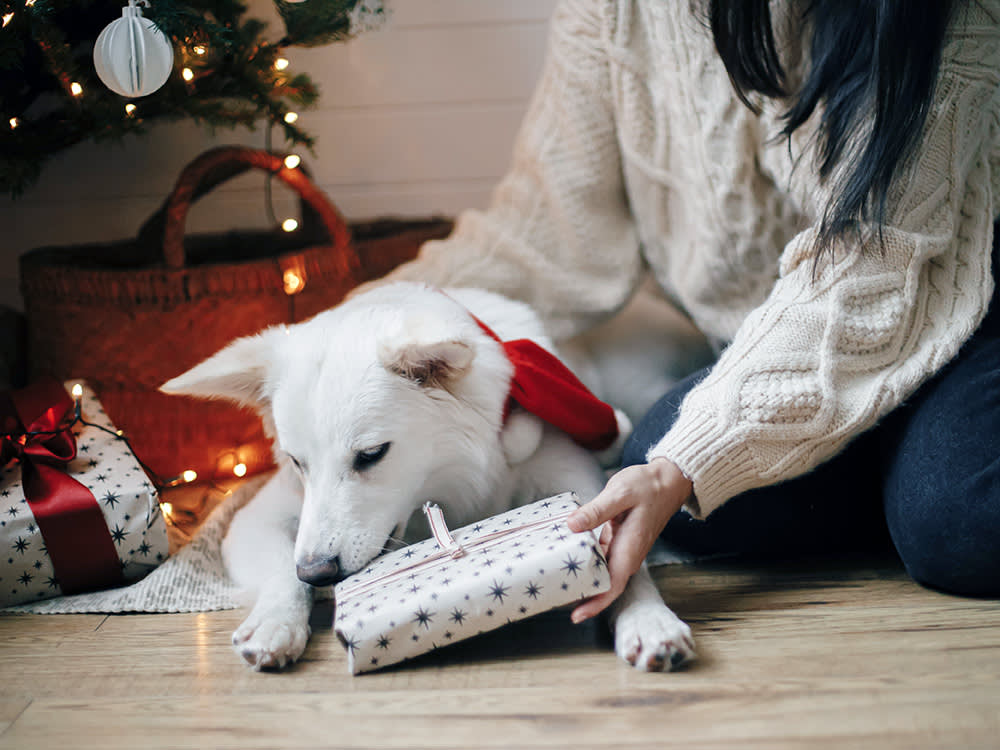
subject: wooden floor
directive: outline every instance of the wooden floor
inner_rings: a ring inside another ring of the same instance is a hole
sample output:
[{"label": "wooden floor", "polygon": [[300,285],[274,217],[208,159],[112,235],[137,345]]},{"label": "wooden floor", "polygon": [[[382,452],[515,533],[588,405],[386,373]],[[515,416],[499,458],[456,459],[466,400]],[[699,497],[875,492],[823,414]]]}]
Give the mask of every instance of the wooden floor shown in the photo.
[{"label": "wooden floor", "polygon": [[570,626],[565,612],[551,614],[440,652],[408,666],[356,678],[347,675],[344,654],[330,627],[331,606],[319,604],[313,618],[314,635],[302,662],[285,673],[255,673],[243,667],[229,649],[230,633],[242,618],[237,611],[191,615],[0,616],[0,747],[5,748],[452,748],[746,748],[1000,748],[1000,603],[944,596],[913,585],[892,560],[838,564],[809,562],[759,568],[714,564],[659,567],[654,572],[680,615],[691,622],[701,659],[686,672],[642,675],[616,660],[599,625]]}]

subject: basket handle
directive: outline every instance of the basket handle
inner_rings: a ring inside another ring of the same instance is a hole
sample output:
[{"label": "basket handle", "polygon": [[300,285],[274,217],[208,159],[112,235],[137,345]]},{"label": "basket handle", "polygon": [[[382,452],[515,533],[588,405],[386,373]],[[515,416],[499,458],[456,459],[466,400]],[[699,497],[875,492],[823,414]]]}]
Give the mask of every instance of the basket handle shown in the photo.
[{"label": "basket handle", "polygon": [[237,146],[224,146],[211,149],[203,153],[186,166],[180,175],[166,203],[162,247],[166,266],[171,269],[182,269],[185,265],[184,237],[187,213],[195,199],[207,191],[205,185],[214,186],[251,168],[270,172],[294,190],[306,204],[314,210],[328,233],[335,251],[347,253],[352,266],[359,267],[360,263],[352,246],[350,232],[341,214],[301,168],[290,169],[285,167],[283,156],[260,150]]}]

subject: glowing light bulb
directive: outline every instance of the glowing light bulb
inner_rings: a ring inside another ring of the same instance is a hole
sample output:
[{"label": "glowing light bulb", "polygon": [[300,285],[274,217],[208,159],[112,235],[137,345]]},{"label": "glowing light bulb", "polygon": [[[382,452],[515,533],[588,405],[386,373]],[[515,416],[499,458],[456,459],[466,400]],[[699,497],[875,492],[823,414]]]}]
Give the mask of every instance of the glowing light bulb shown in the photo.
[{"label": "glowing light bulb", "polygon": [[185,483],[190,483],[196,480],[198,476],[197,472],[193,470],[189,469],[182,472],[182,478]]},{"label": "glowing light bulb", "polygon": [[190,68],[186,67],[182,69],[181,75],[183,79],[188,82],[192,81],[194,77],[193,71]]},{"label": "glowing light bulb", "polygon": [[282,224],[282,229],[286,232],[291,232],[295,231],[298,227],[298,222],[295,218],[290,218],[285,220]]},{"label": "glowing light bulb", "polygon": [[12,117],[9,119],[9,123],[11,130],[16,129],[20,124],[20,119],[16,117]]},{"label": "glowing light bulb", "polygon": [[3,15],[2,20],[2,24],[4,28],[10,23],[14,15],[13,11]]},{"label": "glowing light bulb", "polygon": [[125,111],[128,116],[133,116],[137,108],[135,104],[129,103],[125,105]]},{"label": "glowing light bulb", "polygon": [[247,468],[246,464],[241,462],[236,464],[233,468],[233,474],[237,477],[241,477],[245,476],[247,472]]},{"label": "glowing light bulb", "polygon": [[287,269],[283,275],[283,280],[284,290],[287,295],[292,295],[301,291],[304,286],[304,280],[294,269]]},{"label": "glowing light bulb", "polygon": [[77,82],[72,82],[70,85],[70,90],[73,96],[80,96],[83,91],[82,85]]},{"label": "glowing light bulb", "polygon": [[194,53],[200,56],[206,54],[207,50],[204,45],[197,45],[192,48]]},{"label": "glowing light bulb", "polygon": [[281,71],[287,69],[289,65],[289,62],[286,58],[280,57],[275,60],[274,66],[276,70]]},{"label": "glowing light bulb", "polygon": [[78,399],[82,397],[83,391],[82,385],[79,383],[77,383],[72,386],[71,393],[74,399]]},{"label": "glowing light bulb", "polygon": [[27,7],[31,7],[35,5],[36,0],[25,0],[25,6]]},{"label": "glowing light bulb", "polygon": [[284,166],[289,169],[293,169],[297,168],[301,164],[301,160],[299,156],[295,154],[289,154],[284,160]]},{"label": "glowing light bulb", "polygon": [[289,124],[292,124],[296,122],[298,118],[298,114],[294,112],[288,112],[284,117],[284,121]]}]

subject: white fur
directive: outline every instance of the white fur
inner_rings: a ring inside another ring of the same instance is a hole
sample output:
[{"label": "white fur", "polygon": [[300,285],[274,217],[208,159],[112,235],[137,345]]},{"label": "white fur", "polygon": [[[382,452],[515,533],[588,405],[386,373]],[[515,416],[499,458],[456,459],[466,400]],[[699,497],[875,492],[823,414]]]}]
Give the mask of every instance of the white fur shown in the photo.
[{"label": "white fur", "polygon": [[[502,422],[512,369],[499,344],[478,328],[471,311],[504,339],[530,338],[550,350],[554,347],[529,307],[481,290],[455,289],[444,293],[419,284],[397,283],[372,289],[300,325],[276,327],[238,341],[162,387],[163,392],[229,399],[258,409],[275,441],[279,471],[237,515],[223,545],[224,558],[233,580],[257,592],[256,605],[233,636],[234,648],[253,668],[280,668],[296,660],[305,649],[313,588],[297,578],[336,558],[342,576],[355,572],[385,549],[401,544],[411,516],[429,499],[441,505],[450,523],[457,527],[555,493],[571,490],[587,501],[600,491],[605,478],[595,458],[559,431],[523,411]],[[640,669],[666,669],[694,655],[688,628],[665,606],[644,567],[611,609],[617,652]],[[358,469],[358,454],[389,443],[381,460]]]}]

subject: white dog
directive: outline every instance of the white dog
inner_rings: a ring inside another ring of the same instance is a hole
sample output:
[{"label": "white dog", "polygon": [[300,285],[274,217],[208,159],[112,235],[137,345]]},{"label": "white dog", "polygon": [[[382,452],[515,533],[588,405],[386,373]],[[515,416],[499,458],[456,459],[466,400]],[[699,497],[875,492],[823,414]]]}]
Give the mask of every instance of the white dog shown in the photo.
[{"label": "white dog", "polygon": [[[234,519],[222,549],[229,574],[238,584],[257,591],[256,605],[233,636],[234,649],[254,668],[280,668],[298,659],[306,646],[314,586],[326,586],[357,571],[377,555],[402,543],[409,520],[427,499],[440,504],[451,526],[459,527],[518,505],[570,489],[587,501],[601,490],[605,478],[594,455],[528,412],[515,409],[504,419],[513,369],[501,345],[476,323],[483,320],[502,340],[529,338],[550,351],[553,347],[529,307],[481,290],[457,289],[442,292],[420,284],[398,283],[375,288],[298,325],[274,327],[236,342],[161,388],[167,393],[229,399],[257,409],[274,440],[279,470]],[[617,654],[642,670],[664,670],[694,657],[690,629],[667,608],[644,566],[610,610]]]}]

